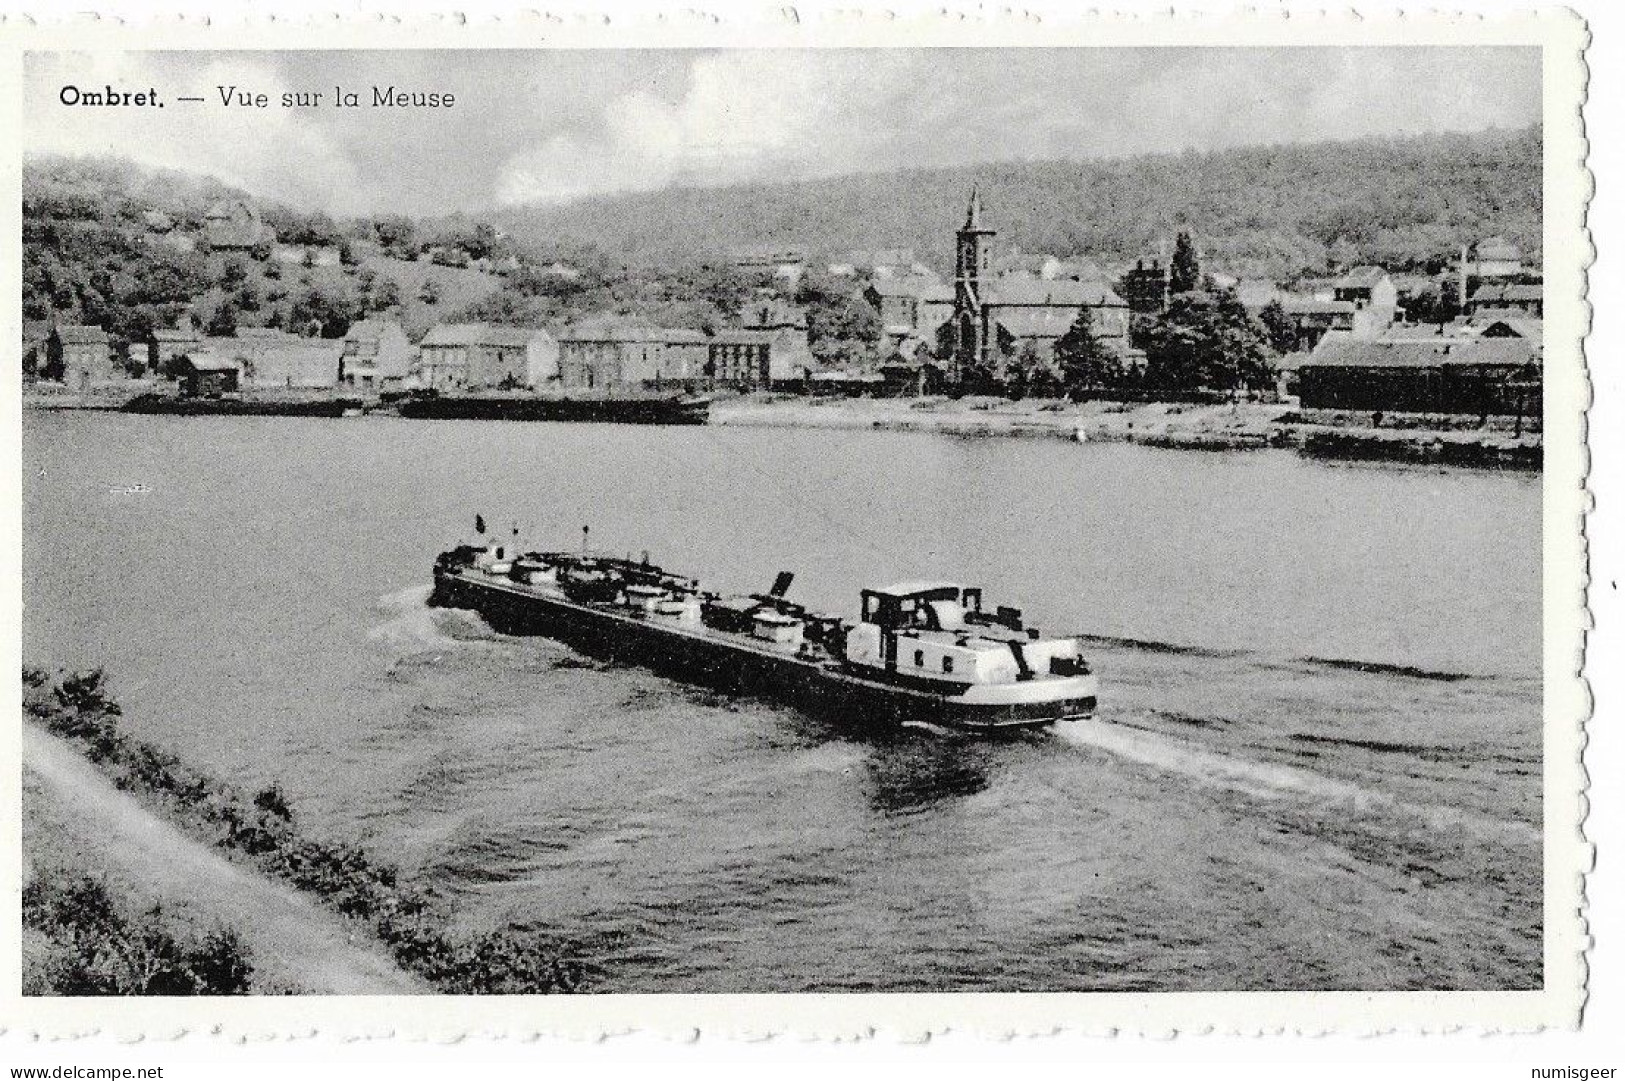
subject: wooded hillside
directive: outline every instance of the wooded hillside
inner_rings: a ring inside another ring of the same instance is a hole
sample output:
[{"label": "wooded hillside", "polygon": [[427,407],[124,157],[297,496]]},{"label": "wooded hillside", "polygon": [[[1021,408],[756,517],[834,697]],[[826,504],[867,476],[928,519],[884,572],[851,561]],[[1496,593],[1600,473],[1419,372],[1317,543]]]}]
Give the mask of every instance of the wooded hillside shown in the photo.
[{"label": "wooded hillside", "polygon": [[674,255],[768,243],[825,251],[905,245],[942,270],[951,269],[952,235],[972,183],[979,183],[998,247],[1127,261],[1153,252],[1183,227],[1195,234],[1209,262],[1243,275],[1271,276],[1324,267],[1329,256],[1341,263],[1373,261],[1398,269],[1491,234],[1506,236],[1529,253],[1540,248],[1542,138],[1537,128],[1375,140],[1332,142],[1139,157],[1100,162],[1042,161],[884,173],[785,184],[677,189],[594,198],[561,205],[511,208],[496,215],[497,223],[523,242],[592,242],[607,252],[657,261]]}]

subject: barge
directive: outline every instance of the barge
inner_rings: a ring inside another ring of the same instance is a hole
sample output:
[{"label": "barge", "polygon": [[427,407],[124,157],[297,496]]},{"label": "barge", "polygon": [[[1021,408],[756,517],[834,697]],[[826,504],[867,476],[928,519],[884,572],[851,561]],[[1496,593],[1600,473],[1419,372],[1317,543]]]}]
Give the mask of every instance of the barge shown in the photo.
[{"label": "barge", "polygon": [[340,417],[359,414],[363,404],[360,399],[344,398],[307,398],[291,399],[227,397],[192,397],[145,393],[133,398],[121,407],[124,412],[143,414],[197,416],[259,416]]},{"label": "barge", "polygon": [[572,396],[439,394],[407,396],[396,407],[402,417],[417,419],[451,419],[585,422],[682,425],[706,423],[709,418],[710,398],[675,395],[619,396]]},{"label": "barge", "polygon": [[643,666],[674,678],[775,701],[847,722],[890,727],[913,723],[984,732],[1040,727],[1093,715],[1098,685],[1076,636],[1045,637],[1010,606],[984,610],[982,590],[944,581],[907,582],[861,592],[861,615],[856,621],[810,611],[786,597],[794,576],[783,572],[768,593],[726,596],[703,590],[698,582],[647,562],[588,553],[515,552],[494,541],[485,545],[460,545],[435,559],[432,605],[476,610],[499,633],[548,636],[589,653]]}]

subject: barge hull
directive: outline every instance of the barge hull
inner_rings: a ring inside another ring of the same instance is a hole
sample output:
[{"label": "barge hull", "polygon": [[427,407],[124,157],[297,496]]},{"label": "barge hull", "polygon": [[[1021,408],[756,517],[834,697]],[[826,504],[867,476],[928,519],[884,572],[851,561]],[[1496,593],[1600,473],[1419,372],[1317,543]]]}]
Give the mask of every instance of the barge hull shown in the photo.
[{"label": "barge hull", "polygon": [[621,423],[674,425],[707,423],[710,401],[673,398],[529,398],[461,395],[404,400],[397,406],[401,416],[411,419],[453,419]]},{"label": "barge hull", "polygon": [[500,634],[549,636],[595,656],[634,663],[677,679],[780,702],[848,723],[885,727],[916,723],[979,731],[1031,728],[1092,715],[1096,703],[1093,695],[1061,701],[989,704],[962,701],[857,676],[835,664],[764,649],[753,649],[637,616],[599,609],[437,570],[431,605],[476,610]]},{"label": "barge hull", "polygon": [[280,416],[337,418],[363,407],[361,399],[340,399],[280,400],[183,398],[151,394],[141,394],[120,407],[123,412],[141,414],[195,416]]}]

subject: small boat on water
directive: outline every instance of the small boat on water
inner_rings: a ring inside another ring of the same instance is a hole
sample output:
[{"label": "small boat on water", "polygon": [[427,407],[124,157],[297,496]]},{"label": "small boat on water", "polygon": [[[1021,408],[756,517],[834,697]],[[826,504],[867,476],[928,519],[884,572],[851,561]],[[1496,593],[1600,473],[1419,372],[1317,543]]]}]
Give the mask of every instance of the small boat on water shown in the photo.
[{"label": "small boat on water", "polygon": [[794,575],[782,572],[768,593],[726,596],[703,590],[697,582],[648,562],[585,552],[516,552],[498,542],[455,547],[436,558],[431,605],[476,610],[500,633],[549,636],[592,653],[645,666],[675,678],[771,699],[846,721],[886,726],[925,725],[980,731],[1030,728],[1089,717],[1096,707],[1097,683],[1076,636],[1044,636],[1013,607],[985,608],[981,589],[944,581],[907,582],[862,592],[859,620],[811,612],[786,597]]}]

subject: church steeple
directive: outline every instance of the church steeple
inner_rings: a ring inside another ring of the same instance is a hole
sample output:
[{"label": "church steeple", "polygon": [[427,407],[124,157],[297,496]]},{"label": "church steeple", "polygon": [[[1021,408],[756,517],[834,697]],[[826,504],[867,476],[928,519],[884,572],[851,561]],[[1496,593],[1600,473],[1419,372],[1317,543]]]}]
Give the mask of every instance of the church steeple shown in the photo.
[{"label": "church steeple", "polygon": [[982,226],[979,187],[973,186],[967,208],[965,223],[958,231],[956,249],[955,304],[953,327],[953,359],[957,377],[963,379],[967,370],[973,368],[987,368],[992,362],[995,338],[987,304],[987,279],[990,275],[990,239],[996,232]]},{"label": "church steeple", "polygon": [[973,230],[980,231],[981,205],[978,186],[973,184],[964,228],[968,231]]}]

